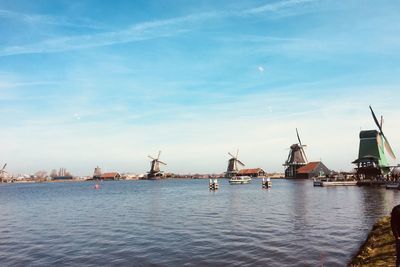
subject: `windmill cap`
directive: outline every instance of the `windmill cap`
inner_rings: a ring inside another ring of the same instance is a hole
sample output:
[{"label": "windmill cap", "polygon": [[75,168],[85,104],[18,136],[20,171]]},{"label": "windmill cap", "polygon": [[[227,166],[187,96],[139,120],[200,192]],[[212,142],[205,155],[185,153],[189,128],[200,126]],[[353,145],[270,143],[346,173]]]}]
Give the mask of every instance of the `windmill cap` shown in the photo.
[{"label": "windmill cap", "polygon": [[298,144],[294,144],[289,147],[292,149],[296,149],[300,148],[300,145]]},{"label": "windmill cap", "polygon": [[361,137],[359,138],[376,138],[376,136],[377,136],[379,132],[376,130],[368,130],[364,131],[361,131],[359,136]]}]

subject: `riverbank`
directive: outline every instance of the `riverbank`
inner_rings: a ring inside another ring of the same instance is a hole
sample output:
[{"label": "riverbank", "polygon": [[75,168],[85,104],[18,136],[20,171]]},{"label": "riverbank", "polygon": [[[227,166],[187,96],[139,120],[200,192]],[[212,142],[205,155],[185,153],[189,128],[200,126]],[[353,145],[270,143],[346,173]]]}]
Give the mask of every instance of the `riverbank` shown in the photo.
[{"label": "riverbank", "polygon": [[373,227],[366,240],[356,255],[352,259],[348,266],[351,267],[356,267],[363,266],[361,267],[390,266],[395,266],[395,247],[394,238],[391,231],[390,216],[386,216],[379,220]]}]

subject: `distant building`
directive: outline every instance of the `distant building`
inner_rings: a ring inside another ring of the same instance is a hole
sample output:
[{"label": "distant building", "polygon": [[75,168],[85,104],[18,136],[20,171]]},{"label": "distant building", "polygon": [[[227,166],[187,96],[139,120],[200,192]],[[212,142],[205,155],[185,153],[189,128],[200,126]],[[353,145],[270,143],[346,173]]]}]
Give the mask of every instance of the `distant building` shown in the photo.
[{"label": "distant building", "polygon": [[239,170],[238,175],[241,176],[259,177],[265,177],[266,175],[265,171],[263,169],[259,168],[253,168],[251,169],[243,169]]},{"label": "distant building", "polygon": [[139,175],[135,174],[127,173],[123,173],[125,174],[121,174],[121,178],[127,180],[137,180],[139,179]]},{"label": "distant building", "polygon": [[71,175],[72,174],[65,169],[67,168],[60,168],[58,174],[54,169],[52,172],[50,176],[51,177],[53,181],[74,180],[73,179],[75,178]]},{"label": "distant building", "polygon": [[58,176],[52,177],[52,180],[55,181],[69,180],[73,180],[73,176],[69,175],[65,175],[63,176]]},{"label": "distant building", "polygon": [[108,172],[110,173],[105,173],[101,174],[100,179],[105,180],[118,180],[122,177],[121,176],[118,172]]},{"label": "distant building", "polygon": [[295,178],[311,179],[320,176],[325,176],[329,175],[331,171],[321,162],[320,161],[318,162],[310,162],[304,166],[300,167],[297,171],[297,177]]}]

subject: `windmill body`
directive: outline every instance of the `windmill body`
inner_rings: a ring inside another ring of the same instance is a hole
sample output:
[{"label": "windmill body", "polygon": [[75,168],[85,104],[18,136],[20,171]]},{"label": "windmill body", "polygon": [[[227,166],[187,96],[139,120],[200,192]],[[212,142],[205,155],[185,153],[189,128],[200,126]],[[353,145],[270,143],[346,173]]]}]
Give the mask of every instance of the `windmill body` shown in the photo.
[{"label": "windmill body", "polygon": [[8,174],[5,170],[5,169],[7,165],[7,163],[5,164],[4,165],[2,169],[0,169],[0,182],[7,182],[8,180]]},{"label": "windmill body", "polygon": [[227,170],[225,173],[225,178],[230,178],[236,176],[241,168],[242,167],[246,165],[238,159],[238,153],[239,151],[237,150],[236,156],[235,156],[229,152],[228,153],[231,157],[228,161],[228,165]]},{"label": "windmill body", "polygon": [[370,108],[371,112],[374,120],[379,130],[368,130],[360,131],[359,138],[360,138],[358,158],[352,163],[356,165],[356,169],[357,175],[361,178],[376,178],[384,176],[389,174],[391,166],[390,166],[387,155],[393,159],[396,158],[392,149],[389,143],[382,130],[383,119],[381,116],[381,122],[378,121],[371,107]]},{"label": "windmill body", "polygon": [[285,166],[285,178],[296,178],[297,176],[297,170],[301,167],[307,164],[308,162],[304,149],[305,145],[302,144],[297,129],[296,130],[297,136],[299,143],[294,144],[290,146],[290,149],[288,157],[283,166]]},{"label": "windmill body", "polygon": [[148,157],[153,160],[150,163],[150,170],[147,175],[147,178],[151,180],[154,180],[164,178],[164,172],[160,170],[160,164],[164,165],[168,165],[167,164],[159,160],[161,152],[160,150],[157,157],[158,158],[151,157],[153,156],[148,156]]}]

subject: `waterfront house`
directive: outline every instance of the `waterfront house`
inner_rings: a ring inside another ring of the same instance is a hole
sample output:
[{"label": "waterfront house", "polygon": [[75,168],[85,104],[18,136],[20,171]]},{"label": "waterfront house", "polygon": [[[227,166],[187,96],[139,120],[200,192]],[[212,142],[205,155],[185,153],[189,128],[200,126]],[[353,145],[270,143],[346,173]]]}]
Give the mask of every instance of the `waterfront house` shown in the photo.
[{"label": "waterfront house", "polygon": [[110,173],[105,173],[101,174],[100,179],[105,180],[118,180],[122,177],[121,176],[118,172],[108,172]]},{"label": "waterfront house", "polygon": [[310,162],[304,166],[300,167],[297,171],[297,178],[309,179],[321,176],[325,176],[329,175],[331,171],[320,161],[316,161],[318,162]]},{"label": "waterfront house", "polygon": [[241,176],[248,176],[257,178],[258,177],[265,177],[266,175],[265,171],[263,169],[259,168],[253,168],[251,169],[243,169],[239,170],[238,175]]}]

